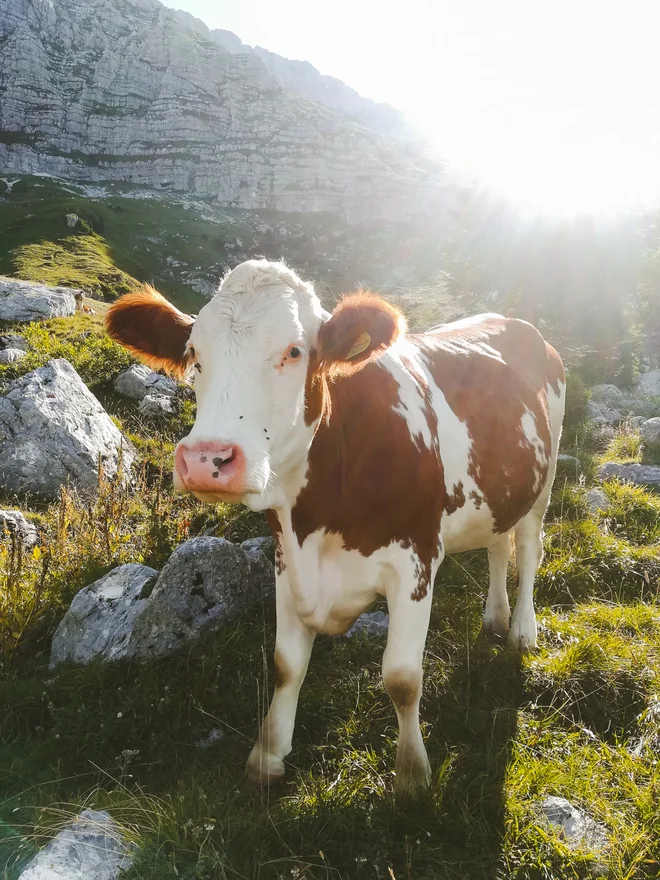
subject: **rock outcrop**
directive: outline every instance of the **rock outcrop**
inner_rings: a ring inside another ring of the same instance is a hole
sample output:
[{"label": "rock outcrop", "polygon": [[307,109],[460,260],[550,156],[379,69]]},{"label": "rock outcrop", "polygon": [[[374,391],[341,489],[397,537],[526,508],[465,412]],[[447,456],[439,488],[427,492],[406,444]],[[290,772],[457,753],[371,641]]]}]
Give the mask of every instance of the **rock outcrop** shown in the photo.
[{"label": "rock outcrop", "polygon": [[624,464],[614,463],[601,464],[597,469],[597,477],[601,480],[605,480],[613,478],[643,486],[649,489],[660,491],[660,466],[647,465],[635,463]]},{"label": "rock outcrop", "polygon": [[107,476],[113,478],[117,473],[122,455],[124,475],[128,475],[135,453],[131,444],[122,434],[67,360],[56,359],[12,382],[0,400],[0,487],[7,492],[56,500],[61,486],[70,483],[84,493],[91,493],[97,488],[99,459]]},{"label": "rock outcrop", "polygon": [[237,546],[222,538],[198,537],[185,542],[176,549],[160,573],[145,566],[132,564],[121,566],[78,593],[59,625],[52,642],[50,664],[52,668],[65,660],[84,664],[94,659],[115,660],[131,657],[142,658],[166,655],[197,640],[200,636],[217,631],[274,589],[274,567],[267,554],[273,539],[261,538],[248,540]]},{"label": "rock outcrop", "polygon": [[142,400],[148,395],[154,394],[161,396],[173,397],[176,393],[177,386],[175,381],[154,371],[144,364],[135,364],[120,374],[115,381],[114,386],[116,392],[120,394],[136,400]]},{"label": "rock outcrop", "polygon": [[255,52],[232,54],[198,22],[193,24],[155,0],[91,0],[83,6],[76,0],[0,0],[0,166],[11,173],[46,173],[86,181],[121,180],[196,193],[235,207],[289,211],[328,211],[340,213],[352,222],[385,217],[401,219],[428,209],[437,216],[447,204],[450,187],[445,169],[418,151],[372,130],[353,115],[309,99],[309,90],[286,83],[273,73],[274,63]]},{"label": "rock outcrop", "polygon": [[[0,321],[28,322],[55,317],[72,316],[76,310],[76,294],[82,293],[76,289],[64,287],[52,287],[36,283],[12,279],[0,279]],[[11,348],[18,348],[18,346],[7,346]]]},{"label": "rock outcrop", "polygon": [[0,537],[5,530],[9,534],[14,536],[27,548],[32,548],[38,543],[39,537],[35,525],[29,522],[21,511],[15,510],[0,510]]},{"label": "rock outcrop", "polygon": [[21,880],[117,880],[131,865],[135,848],[123,835],[118,825],[107,812],[86,809],[58,833],[56,837],[39,852],[20,875]]},{"label": "rock outcrop", "polygon": [[539,810],[543,817],[545,824],[549,825],[571,850],[584,849],[594,852],[601,852],[609,846],[609,836],[606,828],[566,799],[561,797],[549,796],[539,806]]}]

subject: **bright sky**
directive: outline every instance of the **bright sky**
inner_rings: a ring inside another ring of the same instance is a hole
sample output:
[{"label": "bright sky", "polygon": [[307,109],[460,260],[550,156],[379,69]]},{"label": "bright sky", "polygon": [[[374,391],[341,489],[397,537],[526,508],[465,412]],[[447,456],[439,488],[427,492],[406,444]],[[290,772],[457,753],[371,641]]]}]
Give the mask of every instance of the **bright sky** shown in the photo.
[{"label": "bright sky", "polygon": [[399,4],[385,0],[214,0],[167,0],[168,5],[185,9],[213,28],[224,28],[237,34],[245,43],[262,46],[285,57],[309,61],[323,73],[337,77],[365,96],[397,106],[431,142],[439,155],[528,207],[552,213],[617,210],[660,198],[660,0],[407,0]]}]

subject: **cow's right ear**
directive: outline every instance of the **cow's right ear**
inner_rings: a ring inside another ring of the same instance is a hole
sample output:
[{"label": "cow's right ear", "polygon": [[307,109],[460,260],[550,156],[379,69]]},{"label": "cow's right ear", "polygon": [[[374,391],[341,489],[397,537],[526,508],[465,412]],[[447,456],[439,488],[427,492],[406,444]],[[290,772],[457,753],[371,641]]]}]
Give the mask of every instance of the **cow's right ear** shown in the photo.
[{"label": "cow's right ear", "polygon": [[183,376],[187,366],[185,350],[194,321],[192,317],[181,312],[151,286],[145,285],[141,288],[120,298],[109,310],[105,319],[105,325],[108,335],[125,347],[141,360],[156,369],[163,369],[178,376]]}]

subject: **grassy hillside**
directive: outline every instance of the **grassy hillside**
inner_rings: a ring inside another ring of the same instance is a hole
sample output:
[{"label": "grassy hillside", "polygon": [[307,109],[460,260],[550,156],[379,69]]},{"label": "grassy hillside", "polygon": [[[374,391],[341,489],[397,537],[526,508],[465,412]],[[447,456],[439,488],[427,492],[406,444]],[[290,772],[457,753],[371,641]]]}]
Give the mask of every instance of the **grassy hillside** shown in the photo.
[{"label": "grassy hillside", "polygon": [[[153,282],[181,307],[196,313],[225,271],[243,260],[257,256],[290,261],[301,275],[316,282],[319,293],[329,306],[339,294],[363,285],[392,289],[403,283],[415,283],[415,279],[401,274],[401,266],[416,265],[416,278],[428,281],[438,264],[438,241],[435,229],[427,224],[422,234],[409,225],[380,224],[376,227],[349,227],[338,218],[327,215],[296,215],[273,212],[248,212],[165,191],[159,192],[123,183],[84,186],[45,177],[0,178],[0,274],[79,287],[98,297],[110,300],[132,288],[136,280]],[[75,213],[81,220],[69,228],[65,215]]]},{"label": "grassy hillside", "polygon": [[[650,878],[660,874],[660,766],[660,498],[613,482],[604,487],[612,506],[607,514],[588,514],[584,484],[559,478],[553,497],[537,591],[541,650],[525,659],[487,642],[479,628],[487,581],[486,553],[468,553],[445,562],[438,577],[426,659],[422,720],[435,779],[427,801],[413,808],[394,803],[392,792],[397,720],[380,678],[382,640],[318,638],[302,694],[287,783],[269,795],[257,793],[243,780],[242,769],[270,692],[275,621],[273,601],[264,602],[222,633],[181,654],[159,661],[47,670],[51,633],[76,591],[121,562],[145,562],[159,568],[178,543],[211,528],[235,540],[265,532],[264,519],[243,509],[205,506],[171,492],[170,465],[173,443],[192,421],[192,402],[184,400],[177,415],[164,422],[143,422],[134,404],[114,398],[109,383],[131,358],[101,336],[99,316],[51,321],[25,330],[35,350],[28,361],[4,370],[13,376],[55,355],[69,357],[140,451],[139,486],[134,493],[106,483],[92,507],[65,492],[59,503],[27,511],[44,532],[40,548],[23,554],[7,538],[0,543],[0,751],[0,865],[8,864],[2,877],[15,878],[19,864],[83,806],[107,807],[141,848],[128,880],[244,878],[330,878],[558,880],[593,877]],[[540,823],[534,805],[549,793],[566,797],[606,825],[612,840],[607,854],[574,853]],[[637,455],[634,434],[624,431],[606,450],[597,446],[584,429],[569,431],[588,476],[597,460]],[[207,750],[195,744],[218,726],[225,736]]]}]

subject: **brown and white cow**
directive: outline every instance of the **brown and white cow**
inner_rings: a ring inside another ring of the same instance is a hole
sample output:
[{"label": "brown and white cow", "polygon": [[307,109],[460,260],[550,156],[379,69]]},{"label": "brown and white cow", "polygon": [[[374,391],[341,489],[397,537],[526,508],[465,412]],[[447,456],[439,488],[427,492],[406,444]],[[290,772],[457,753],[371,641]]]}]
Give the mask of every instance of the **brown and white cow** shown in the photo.
[{"label": "brown and white cow", "polygon": [[[114,305],[107,316],[108,333],[153,366],[193,376],[198,409],[194,428],[175,448],[174,486],[207,502],[242,502],[256,510],[267,510],[277,541],[275,688],[271,706],[246,766],[249,777],[271,783],[284,774],[284,759],[290,752],[298,697],[316,633],[341,634],[382,595],[387,601],[391,619],[383,662],[384,684],[397,712],[400,734],[396,766],[397,791],[404,792],[426,785],[431,775],[418,721],[423,659],[435,575],[445,555],[481,547],[488,550],[490,581],[483,622],[486,632],[506,637],[511,646],[524,651],[536,647],[533,583],[542,555],[542,523],[551,491],[564,408],[565,375],[559,356],[531,324],[489,313],[421,333],[407,336],[404,316],[382,299],[365,291],[346,296],[331,314],[324,311],[311,286],[282,264],[255,259],[233,269],[195,319],[181,313],[150,287],[125,296]],[[515,537],[520,592],[511,621],[506,586],[511,534]]]}]

